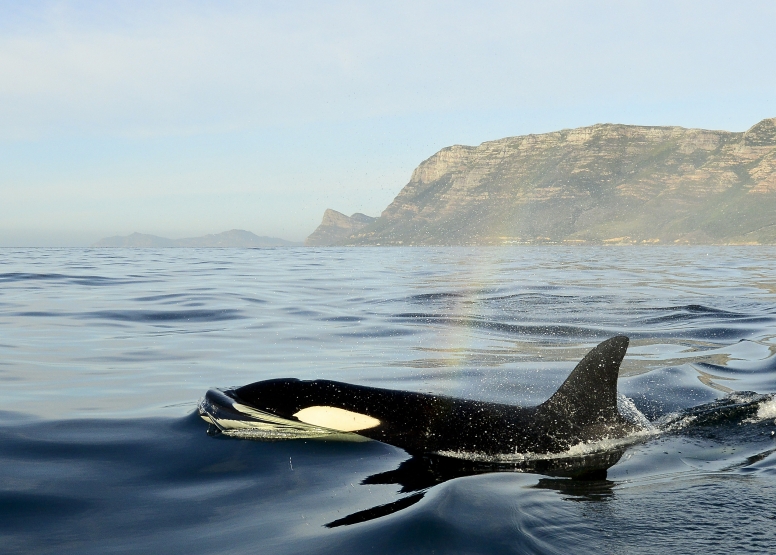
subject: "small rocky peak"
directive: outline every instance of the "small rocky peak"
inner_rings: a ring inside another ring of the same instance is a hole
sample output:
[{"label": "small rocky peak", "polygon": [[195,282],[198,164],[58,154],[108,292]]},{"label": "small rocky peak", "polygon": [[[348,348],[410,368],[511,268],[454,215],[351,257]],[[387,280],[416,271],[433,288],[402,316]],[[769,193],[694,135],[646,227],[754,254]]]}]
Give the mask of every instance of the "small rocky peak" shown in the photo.
[{"label": "small rocky peak", "polygon": [[349,217],[342,213],[332,209],[326,209],[323,216],[321,225],[328,226],[332,226],[343,227],[347,228],[351,227],[351,222]]},{"label": "small rocky peak", "polygon": [[366,215],[362,213],[355,213],[350,216],[350,219],[360,223],[367,224],[374,222],[377,218]]},{"label": "small rocky peak", "polygon": [[747,146],[769,146],[776,145],[776,118],[769,118],[763,120],[755,125],[745,132],[744,137],[744,141]]},{"label": "small rocky peak", "polygon": [[354,233],[365,227],[377,219],[361,213],[356,213],[349,217],[342,213],[332,209],[327,209],[324,213],[321,224],[316,229],[305,241],[305,245],[310,246],[331,246],[343,243]]}]

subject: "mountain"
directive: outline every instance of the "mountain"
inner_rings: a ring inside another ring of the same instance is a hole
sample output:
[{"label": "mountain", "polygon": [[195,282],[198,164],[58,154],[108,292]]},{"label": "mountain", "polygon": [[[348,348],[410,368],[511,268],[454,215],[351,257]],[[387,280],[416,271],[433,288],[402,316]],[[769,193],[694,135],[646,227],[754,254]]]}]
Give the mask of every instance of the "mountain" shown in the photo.
[{"label": "mountain", "polygon": [[353,245],[447,245],[532,243],[609,244],[621,243],[776,244],[776,118],[761,121],[745,132],[606,124],[536,135],[510,137],[473,146],[447,146],[420,164],[405,187],[376,221],[347,231],[347,236],[314,234],[330,244]]},{"label": "mountain", "polygon": [[178,247],[216,247],[247,248],[289,246],[298,246],[302,244],[276,238],[256,235],[250,232],[242,230],[231,230],[218,234],[211,234],[200,237],[173,240],[152,235],[136,233],[126,236],[116,236],[102,239],[91,246],[94,247],[118,247],[141,248]]},{"label": "mountain", "polygon": [[376,221],[378,219],[359,213],[355,213],[349,217],[341,213],[328,208],[325,212],[321,223],[318,227],[305,241],[305,246],[323,246],[334,245],[347,240],[354,234],[368,225]]}]

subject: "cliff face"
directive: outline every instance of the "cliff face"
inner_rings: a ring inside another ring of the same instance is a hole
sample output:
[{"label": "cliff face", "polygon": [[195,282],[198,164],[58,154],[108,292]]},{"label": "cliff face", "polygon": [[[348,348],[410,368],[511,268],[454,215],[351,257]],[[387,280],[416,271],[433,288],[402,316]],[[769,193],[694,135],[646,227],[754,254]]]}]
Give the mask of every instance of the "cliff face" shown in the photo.
[{"label": "cliff face", "polygon": [[331,209],[327,209],[324,214],[321,224],[316,229],[305,241],[305,246],[327,246],[339,244],[346,241],[353,235],[378,219],[360,213],[356,213],[349,217],[341,213]]},{"label": "cliff face", "polygon": [[498,244],[555,242],[576,243],[776,243],[776,118],[764,120],[744,133],[668,127],[650,127],[605,124],[538,135],[519,136],[484,143],[477,147],[451,146],[426,159],[414,172],[410,181],[376,221],[346,234],[336,244]]}]

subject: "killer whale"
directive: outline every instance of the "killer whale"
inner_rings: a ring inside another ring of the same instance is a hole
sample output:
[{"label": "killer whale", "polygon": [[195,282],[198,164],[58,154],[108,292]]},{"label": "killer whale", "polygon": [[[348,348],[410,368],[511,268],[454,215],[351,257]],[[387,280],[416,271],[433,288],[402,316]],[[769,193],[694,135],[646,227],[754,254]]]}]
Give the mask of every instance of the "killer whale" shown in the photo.
[{"label": "killer whale", "polygon": [[[745,392],[730,393],[727,397],[677,413],[655,427],[630,412],[633,423],[619,414],[617,388],[619,369],[630,341],[623,335],[604,341],[587,353],[552,397],[532,408],[361,386],[324,380],[301,381],[294,379],[268,380],[237,388],[209,390],[199,404],[199,415],[209,423],[208,433],[272,439],[302,437],[373,438],[406,450],[410,456],[393,469],[362,477],[360,484],[398,484],[401,496],[395,501],[360,510],[324,524],[328,528],[355,525],[403,511],[422,501],[429,490],[446,481],[490,472],[525,472],[544,476],[532,487],[556,490],[571,498],[598,499],[610,496],[616,483],[607,480],[607,470],[619,461],[630,445],[654,434],[684,426],[718,426],[720,421],[738,425],[767,417],[774,396]],[[761,460],[774,450],[758,454],[755,460]]]},{"label": "killer whale", "polygon": [[199,403],[199,415],[217,430],[273,439],[322,436],[334,434],[354,435],[380,441],[403,449],[413,456],[432,455],[453,456],[463,453],[489,455],[528,453],[540,455],[561,453],[578,444],[610,438],[621,438],[636,430],[636,426],[621,416],[617,407],[617,377],[629,343],[627,336],[616,336],[597,345],[581,360],[557,391],[545,402],[533,407],[528,407],[455,398],[437,395],[369,387],[327,380],[271,379],[227,390],[211,389]]}]

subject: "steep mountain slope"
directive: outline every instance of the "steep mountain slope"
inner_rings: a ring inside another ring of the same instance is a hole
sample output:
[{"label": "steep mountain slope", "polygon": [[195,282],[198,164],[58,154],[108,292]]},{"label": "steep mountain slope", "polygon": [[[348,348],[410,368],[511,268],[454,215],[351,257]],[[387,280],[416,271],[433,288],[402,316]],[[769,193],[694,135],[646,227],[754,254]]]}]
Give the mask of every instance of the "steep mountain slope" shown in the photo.
[{"label": "steep mountain slope", "polygon": [[776,118],[763,120],[744,133],[670,127],[652,127],[605,124],[544,134],[505,138],[476,146],[448,146],[424,161],[413,173],[412,178],[377,220],[337,240],[335,244],[500,244],[562,242],[569,243],[776,243]]}]

